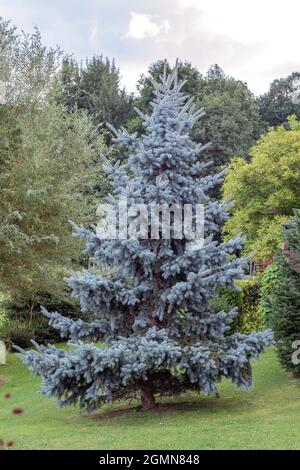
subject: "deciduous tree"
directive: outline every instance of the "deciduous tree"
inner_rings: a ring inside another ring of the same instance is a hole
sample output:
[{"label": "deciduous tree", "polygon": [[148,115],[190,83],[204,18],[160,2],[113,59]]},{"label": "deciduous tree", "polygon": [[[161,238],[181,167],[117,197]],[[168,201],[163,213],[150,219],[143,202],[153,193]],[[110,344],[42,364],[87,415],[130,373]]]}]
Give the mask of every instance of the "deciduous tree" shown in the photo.
[{"label": "deciduous tree", "polygon": [[248,162],[241,158],[234,158],[231,163],[230,170],[225,178],[224,189],[224,197],[232,197],[233,203],[231,210],[233,216],[227,221],[224,229],[231,237],[240,232],[241,227],[247,238],[247,252],[255,250],[255,258],[268,258],[274,255],[275,250],[281,248],[282,238],[282,225],[292,217],[293,208],[300,207],[300,124],[295,117],[289,117],[289,129],[282,126],[270,130],[251,149],[252,160]]}]

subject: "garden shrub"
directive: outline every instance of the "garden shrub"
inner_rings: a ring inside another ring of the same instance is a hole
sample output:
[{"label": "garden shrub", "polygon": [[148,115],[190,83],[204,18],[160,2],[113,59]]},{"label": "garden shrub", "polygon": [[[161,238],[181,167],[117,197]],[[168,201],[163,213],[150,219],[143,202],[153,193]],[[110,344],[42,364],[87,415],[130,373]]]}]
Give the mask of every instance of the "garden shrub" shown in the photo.
[{"label": "garden shrub", "polygon": [[264,324],[270,326],[271,322],[270,318],[272,313],[272,307],[270,301],[270,295],[272,291],[276,288],[280,280],[280,268],[277,262],[275,260],[271,265],[267,267],[263,274],[261,282],[260,294],[259,311],[262,318],[263,318]]},{"label": "garden shrub", "polygon": [[8,350],[13,350],[13,344],[23,348],[27,348],[31,346],[31,340],[35,338],[33,329],[29,326],[28,322],[17,320],[13,321],[9,320],[5,320],[7,321],[1,326],[0,335],[0,339],[4,341]]},{"label": "garden shrub", "polygon": [[0,337],[6,344],[9,349],[14,344],[23,347],[30,347],[32,339],[42,344],[46,344],[50,342],[60,342],[62,340],[59,334],[56,330],[49,326],[48,321],[40,312],[41,305],[48,309],[62,311],[67,316],[74,319],[79,319],[80,310],[76,303],[65,299],[57,298],[47,293],[39,293],[37,296],[38,300],[34,305],[31,314],[28,300],[24,299],[16,299],[7,297],[2,301],[1,306],[2,312],[5,312],[5,318],[0,325]]},{"label": "garden shrub", "polygon": [[263,326],[263,319],[261,311],[259,309],[260,297],[261,275],[257,275],[243,280],[237,281],[237,286],[239,290],[228,289],[224,288],[218,290],[218,295],[213,299],[212,306],[216,312],[221,310],[228,311],[234,307],[238,307],[238,313],[236,318],[232,324],[231,332],[238,332],[248,334],[254,331],[261,330]]}]

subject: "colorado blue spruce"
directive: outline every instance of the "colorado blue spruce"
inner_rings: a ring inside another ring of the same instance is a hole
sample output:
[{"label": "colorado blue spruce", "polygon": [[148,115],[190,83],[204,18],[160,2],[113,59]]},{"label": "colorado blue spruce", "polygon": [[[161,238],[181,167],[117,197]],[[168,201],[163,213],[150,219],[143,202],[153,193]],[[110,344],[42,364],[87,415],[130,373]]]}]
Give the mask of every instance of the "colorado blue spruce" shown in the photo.
[{"label": "colorado blue spruce", "polygon": [[[206,146],[193,144],[189,136],[193,126],[203,115],[203,110],[195,110],[192,100],[181,93],[182,84],[177,83],[177,69],[171,74],[162,76],[160,82],[156,83],[151,116],[143,116],[145,131],[143,135],[130,134],[124,129],[115,132],[115,142],[124,147],[129,157],[124,164],[104,164],[113,191],[108,197],[109,203],[117,207],[120,197],[126,197],[129,205],[134,203],[153,204],[205,204],[205,241],[202,249],[186,250],[186,239],[139,239],[135,238],[102,240],[94,230],[73,224],[75,235],[86,241],[84,253],[90,256],[90,268],[72,275],[67,281],[73,296],[80,301],[83,319],[75,321],[56,312],[41,311],[70,344],[67,351],[53,345],[43,346],[35,345],[36,350],[20,351],[21,358],[33,373],[42,377],[41,392],[49,397],[56,397],[61,405],[78,405],[92,412],[104,403],[132,397],[140,397],[143,407],[154,408],[157,397],[179,394],[189,389],[206,394],[217,393],[217,386],[222,378],[229,378],[238,388],[249,389],[252,383],[251,359],[257,358],[264,348],[272,343],[272,332],[268,330],[247,335],[230,332],[230,325],[237,314],[236,310],[215,312],[211,306],[211,301],[220,287],[234,288],[235,280],[243,277],[248,260],[234,256],[242,247],[243,240],[241,236],[226,242],[220,240],[219,228],[227,218],[228,202],[220,202],[212,199],[213,189],[222,182],[223,173],[209,175],[210,163],[207,155],[214,152]],[[158,175],[165,177],[169,184],[157,184]]]}]

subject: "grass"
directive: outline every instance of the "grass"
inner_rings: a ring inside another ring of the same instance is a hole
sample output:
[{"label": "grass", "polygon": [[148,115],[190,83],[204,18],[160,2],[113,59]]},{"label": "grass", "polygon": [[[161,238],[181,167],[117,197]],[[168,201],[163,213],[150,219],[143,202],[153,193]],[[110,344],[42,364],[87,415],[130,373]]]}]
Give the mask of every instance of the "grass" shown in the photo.
[{"label": "grass", "polygon": [[[137,412],[133,407],[137,404],[120,403],[112,408],[107,406],[93,416],[79,415],[75,408],[58,409],[54,400],[37,394],[39,386],[39,379],[33,377],[14,355],[10,354],[7,365],[0,366],[0,374],[6,378],[6,384],[1,389],[1,393],[10,392],[12,397],[8,400],[3,400],[0,396],[0,437],[14,440],[14,449],[96,449],[100,450],[123,449],[290,449],[300,449],[300,382],[292,378],[280,368],[274,352],[271,348],[258,362],[254,363],[255,386],[249,393],[238,390],[227,381],[223,382],[219,389],[221,397],[219,399],[188,393],[177,399],[164,400],[162,405],[154,412],[149,411]],[[20,415],[12,415],[11,407],[24,407],[24,413]]]}]

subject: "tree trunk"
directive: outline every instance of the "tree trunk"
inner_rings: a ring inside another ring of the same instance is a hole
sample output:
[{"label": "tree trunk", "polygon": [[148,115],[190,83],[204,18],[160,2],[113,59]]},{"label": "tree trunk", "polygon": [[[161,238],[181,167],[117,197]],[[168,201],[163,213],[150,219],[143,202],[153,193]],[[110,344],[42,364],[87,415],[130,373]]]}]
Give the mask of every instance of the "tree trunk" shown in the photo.
[{"label": "tree trunk", "polygon": [[146,385],[141,388],[141,403],[144,409],[152,409],[155,407],[156,403],[154,394],[151,385],[149,384],[150,385]]},{"label": "tree trunk", "polygon": [[30,300],[29,303],[29,326],[32,326],[33,316],[34,306],[34,302],[31,298]]}]

